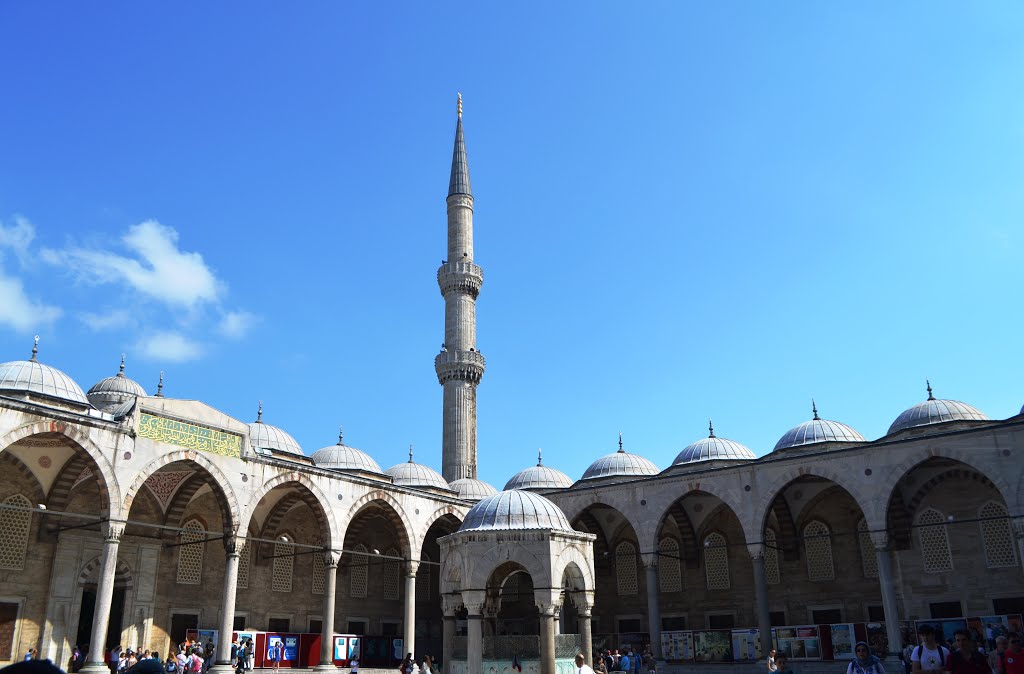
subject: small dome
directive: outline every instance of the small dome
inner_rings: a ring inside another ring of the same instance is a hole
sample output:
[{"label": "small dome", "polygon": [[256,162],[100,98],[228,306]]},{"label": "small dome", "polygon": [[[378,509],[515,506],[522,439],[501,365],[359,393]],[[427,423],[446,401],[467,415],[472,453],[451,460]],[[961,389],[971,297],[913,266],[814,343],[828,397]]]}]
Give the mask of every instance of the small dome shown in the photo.
[{"label": "small dome", "polygon": [[292,436],[280,428],[262,422],[262,400],[259,405],[257,420],[249,425],[250,444],[254,450],[267,449],[291,454],[304,455],[300,446]]},{"label": "small dome", "polygon": [[570,486],[574,483],[569,476],[558,470],[543,466],[541,453],[538,449],[538,461],[536,466],[531,466],[514,475],[505,485],[504,490],[542,489],[565,488]]},{"label": "small dome", "polygon": [[318,450],[311,457],[312,462],[317,466],[322,468],[346,470],[357,470],[378,473],[383,472],[379,465],[369,456],[360,450],[343,445],[342,433],[339,433],[338,443]]},{"label": "small dome", "polygon": [[737,442],[715,436],[713,428],[709,422],[709,436],[695,442],[684,448],[674,460],[673,465],[677,465],[716,460],[753,460],[757,458],[752,450]]},{"label": "small dome", "polygon": [[37,338],[29,361],[14,361],[0,364],[0,392],[9,392],[35,394],[71,402],[90,407],[89,400],[76,382],[63,372],[55,368],[39,363],[37,359],[38,344]]},{"label": "small dome", "polygon": [[458,492],[459,498],[472,501],[477,501],[496,494],[497,490],[489,484],[480,480],[469,478],[461,478],[450,483],[449,488]]},{"label": "small dome", "polygon": [[638,455],[624,452],[622,442],[622,438],[620,433],[619,442],[619,451],[602,457],[593,462],[583,474],[582,479],[592,479],[613,476],[635,476],[654,475],[659,472],[658,468],[651,462],[645,458]]},{"label": "small dome", "polygon": [[990,420],[988,416],[970,405],[955,400],[939,400],[934,398],[930,382],[927,382],[928,399],[914,406],[900,414],[887,431],[889,435],[913,427],[963,420],[980,421]]},{"label": "small dome", "polygon": [[540,495],[525,491],[507,490],[492,495],[482,500],[470,509],[458,531],[551,529],[561,531],[574,532],[565,515],[554,503]]},{"label": "small dome", "polygon": [[120,420],[130,414],[135,407],[138,400],[134,397],[109,410],[109,412],[115,419]]},{"label": "small dome", "polygon": [[820,419],[815,405],[812,400],[813,419],[788,430],[775,445],[774,450],[783,449],[826,442],[867,442],[866,438],[853,428],[839,422]]},{"label": "small dome", "polygon": [[106,412],[112,412],[126,402],[131,401],[138,397],[144,397],[148,395],[139,383],[125,375],[125,357],[122,353],[119,371],[116,375],[102,379],[90,388],[87,394],[88,399],[94,407]]},{"label": "small dome", "polygon": [[409,460],[389,468],[385,473],[393,478],[394,484],[399,485],[417,487],[429,487],[445,489],[450,489],[449,485],[442,475],[432,468],[413,462],[412,446],[410,444]]}]

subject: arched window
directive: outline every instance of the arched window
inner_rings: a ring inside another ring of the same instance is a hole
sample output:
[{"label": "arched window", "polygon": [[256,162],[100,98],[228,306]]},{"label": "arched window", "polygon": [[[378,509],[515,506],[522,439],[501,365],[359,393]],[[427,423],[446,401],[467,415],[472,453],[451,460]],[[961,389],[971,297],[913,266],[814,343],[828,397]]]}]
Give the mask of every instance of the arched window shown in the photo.
[{"label": "arched window", "polygon": [[616,547],[615,558],[618,595],[636,595],[638,592],[637,571],[636,548],[630,541],[623,541]]},{"label": "arched window", "polygon": [[[31,521],[31,512],[3,508],[0,512],[0,569],[20,570],[24,568]],[[20,494],[15,494],[3,501],[4,505],[31,509],[32,505],[28,498]]]},{"label": "arched window", "polygon": [[780,583],[780,573],[778,551],[777,535],[774,529],[768,528],[765,531],[765,541],[764,566],[767,585],[776,585]]},{"label": "arched window", "polygon": [[350,597],[359,598],[367,597],[367,583],[369,558],[367,555],[367,549],[363,544],[358,544],[353,549],[354,553],[351,558],[350,577]]},{"label": "arched window", "polygon": [[251,562],[251,552],[252,548],[247,540],[239,547],[239,560],[238,565],[237,588],[246,589],[249,587],[249,582]]},{"label": "arched window", "polygon": [[674,538],[666,537],[659,541],[658,571],[660,591],[664,593],[682,591],[682,581],[680,559],[680,548],[678,543]]},{"label": "arched window", "polygon": [[986,564],[987,568],[995,568],[1016,566],[1016,558],[1013,533],[1011,527],[1006,508],[1001,504],[991,501],[982,506],[979,513],[981,533],[984,545]]},{"label": "arched window", "polygon": [[920,513],[916,522],[918,528],[924,571],[934,573],[952,570],[952,558],[949,544],[946,519],[939,511],[929,508]]},{"label": "arched window", "polygon": [[857,524],[859,546],[862,562],[863,573],[865,578],[877,578],[879,575],[877,553],[873,542],[870,535],[866,521],[862,518]]},{"label": "arched window", "polygon": [[708,589],[730,589],[730,581],[727,542],[722,534],[715,532],[704,538],[704,556]]},{"label": "arched window", "polygon": [[829,581],[835,579],[830,532],[829,527],[819,520],[813,520],[805,526],[803,532],[804,543],[807,560],[808,576],[810,581]]},{"label": "arched window", "polygon": [[[312,555],[313,559],[312,561],[311,594],[323,595],[325,591],[326,569],[326,561],[323,553],[316,553]],[[323,546],[322,538],[318,537],[313,541],[316,546]]]},{"label": "arched window", "polygon": [[[383,574],[384,585],[383,590],[384,599],[395,600],[399,599],[400,569],[400,562],[396,559],[386,559],[384,563]],[[384,554],[388,557],[398,557],[398,551],[393,548],[389,548]]]},{"label": "arched window", "polygon": [[180,534],[179,558],[177,572],[177,584],[201,584],[204,552],[205,548],[206,530],[205,525],[197,519],[192,519],[185,523]]},{"label": "arched window", "polygon": [[[294,546],[290,543],[282,541],[277,541],[274,547],[274,553],[272,577],[272,589],[276,592],[291,592],[294,566]],[[292,540],[291,535],[286,538]]]}]

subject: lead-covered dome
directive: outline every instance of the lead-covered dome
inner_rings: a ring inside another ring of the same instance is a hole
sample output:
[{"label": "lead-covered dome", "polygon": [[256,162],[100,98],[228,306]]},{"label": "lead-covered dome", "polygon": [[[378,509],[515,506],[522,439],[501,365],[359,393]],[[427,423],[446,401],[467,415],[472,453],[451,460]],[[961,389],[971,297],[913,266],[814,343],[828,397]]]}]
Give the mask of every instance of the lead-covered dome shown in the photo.
[{"label": "lead-covered dome", "polygon": [[709,437],[701,439],[687,446],[679,453],[672,465],[678,465],[717,460],[753,460],[757,458],[752,450],[737,442],[728,439],[716,437],[712,426],[709,421]]},{"label": "lead-covered dome", "polygon": [[496,489],[491,485],[483,481],[472,478],[461,478],[450,483],[450,489],[454,490],[458,493],[459,497],[465,500],[478,501],[498,493]]},{"label": "lead-covered dome", "polygon": [[429,487],[445,489],[450,489],[449,485],[442,475],[432,468],[414,462],[412,446],[409,448],[409,460],[389,468],[385,473],[393,478],[394,483],[398,485],[417,487]]},{"label": "lead-covered dome", "polygon": [[87,393],[87,398],[94,407],[106,412],[113,412],[126,402],[133,401],[138,397],[144,397],[148,395],[144,389],[139,383],[125,375],[125,357],[122,353],[120,368],[116,375],[104,378],[91,387]]},{"label": "lead-covered dome", "polygon": [[39,363],[37,359],[38,347],[38,336],[33,347],[31,359],[26,361],[14,361],[0,364],[0,393],[33,394],[75,403],[79,405],[90,406],[90,402],[78,384],[70,377],[58,369]]},{"label": "lead-covered dome", "polygon": [[384,473],[379,465],[369,456],[360,450],[343,445],[343,435],[340,431],[337,444],[319,449],[310,457],[314,465],[322,468],[344,470],[355,470],[378,473]]},{"label": "lead-covered dome", "polygon": [[531,466],[522,470],[511,478],[503,488],[506,490],[543,489],[565,488],[570,486],[574,483],[569,476],[559,470],[544,466],[542,462],[542,454],[538,449],[538,460],[536,466]]},{"label": "lead-covered dome", "polygon": [[570,532],[574,531],[565,515],[554,503],[540,495],[525,491],[515,490],[506,490],[492,495],[482,500],[470,509],[459,529],[460,532],[487,530],[524,530],[547,529]]},{"label": "lead-covered dome", "polygon": [[959,401],[934,399],[930,382],[926,382],[928,395],[927,400],[912,407],[900,414],[890,427],[887,434],[892,434],[913,427],[963,420],[974,421],[984,421],[989,420],[988,416],[972,406]]},{"label": "lead-covered dome", "polygon": [[583,475],[581,479],[593,479],[614,476],[644,476],[657,474],[659,470],[652,462],[641,456],[625,452],[622,443],[622,438],[620,433],[618,451],[599,458],[590,465]]},{"label": "lead-covered dome", "polygon": [[275,451],[302,456],[304,454],[301,447],[293,437],[284,430],[272,425],[264,423],[261,418],[263,409],[261,400],[259,405],[257,419],[249,425],[250,444],[254,451],[267,450]]},{"label": "lead-covered dome", "polygon": [[853,428],[837,421],[826,420],[819,417],[816,405],[812,400],[813,419],[788,430],[780,439],[774,447],[774,451],[789,448],[826,442],[867,442],[866,438]]}]

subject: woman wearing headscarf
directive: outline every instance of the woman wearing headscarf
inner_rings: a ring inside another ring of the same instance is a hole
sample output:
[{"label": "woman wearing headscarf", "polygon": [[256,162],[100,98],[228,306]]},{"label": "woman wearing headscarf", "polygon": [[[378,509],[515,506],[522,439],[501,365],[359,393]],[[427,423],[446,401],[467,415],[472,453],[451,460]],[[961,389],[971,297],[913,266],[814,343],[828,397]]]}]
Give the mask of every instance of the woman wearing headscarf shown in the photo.
[{"label": "woman wearing headscarf", "polygon": [[886,674],[880,660],[871,653],[867,643],[863,641],[858,641],[855,646],[855,659],[848,665],[847,674]]}]

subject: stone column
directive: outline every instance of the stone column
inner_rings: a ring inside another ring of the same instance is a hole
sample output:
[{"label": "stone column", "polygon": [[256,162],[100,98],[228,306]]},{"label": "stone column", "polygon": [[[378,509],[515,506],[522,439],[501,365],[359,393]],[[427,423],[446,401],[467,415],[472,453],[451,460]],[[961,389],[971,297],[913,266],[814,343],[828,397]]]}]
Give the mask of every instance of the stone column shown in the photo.
[{"label": "stone column", "polygon": [[482,657],[483,657],[482,615],[486,600],[486,591],[463,591],[462,597],[468,613],[467,630],[467,672],[474,674],[483,671]]},{"label": "stone column", "polygon": [[336,671],[336,667],[333,662],[333,647],[334,627],[336,608],[336,583],[339,560],[339,554],[332,550],[328,550],[324,553],[325,569],[325,577],[324,596],[322,612],[322,623],[320,657],[320,661],[313,669],[317,671]]},{"label": "stone column", "polygon": [[750,555],[753,567],[755,598],[761,651],[766,657],[772,647],[770,611],[768,601],[768,592],[767,581],[764,563],[765,559],[765,543],[748,544],[747,548]]},{"label": "stone column", "polygon": [[442,656],[443,674],[451,674],[452,670],[451,665],[451,661],[453,657],[455,632],[456,630],[456,613],[461,605],[461,597],[458,595],[442,595],[443,613],[443,640],[442,644],[443,652]]},{"label": "stone column", "polygon": [[240,551],[245,541],[231,535],[223,540],[226,554],[224,582],[221,605],[221,617],[215,657],[215,664],[212,670],[218,674],[228,674],[234,671],[231,662],[231,654],[232,636],[236,600],[237,580]]},{"label": "stone column", "polygon": [[591,622],[591,609],[589,605],[583,606],[583,605],[578,606],[579,628],[581,636],[584,657],[587,664],[593,667],[593,646]]},{"label": "stone column", "polygon": [[408,653],[412,653],[414,658],[416,657],[415,643],[416,611],[416,577],[419,561],[407,560],[405,570],[405,612],[403,625],[404,629],[404,650]]},{"label": "stone column", "polygon": [[899,622],[898,604],[896,594],[895,581],[892,574],[891,555],[888,545],[887,535],[885,531],[872,531],[870,535],[876,550],[880,585],[887,637],[889,642],[889,656],[898,655],[902,648],[902,639]]},{"label": "stone column", "polygon": [[540,674],[556,674],[555,663],[555,622],[557,618],[558,606],[548,605],[539,607],[540,611]]},{"label": "stone column", "polygon": [[[645,568],[649,634],[652,655],[657,660],[661,660],[661,636],[660,591],[657,570],[657,554],[653,553],[642,554],[642,562]],[[642,655],[642,647],[638,650]]]},{"label": "stone column", "polygon": [[96,598],[87,662],[81,671],[87,673],[108,674],[109,670],[105,662],[105,648],[115,580],[119,542],[124,530],[124,523],[107,521],[103,526],[104,542]]}]

